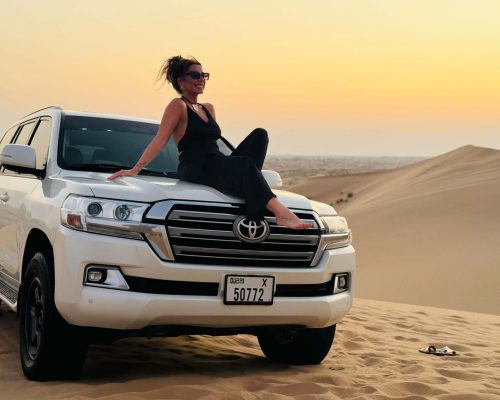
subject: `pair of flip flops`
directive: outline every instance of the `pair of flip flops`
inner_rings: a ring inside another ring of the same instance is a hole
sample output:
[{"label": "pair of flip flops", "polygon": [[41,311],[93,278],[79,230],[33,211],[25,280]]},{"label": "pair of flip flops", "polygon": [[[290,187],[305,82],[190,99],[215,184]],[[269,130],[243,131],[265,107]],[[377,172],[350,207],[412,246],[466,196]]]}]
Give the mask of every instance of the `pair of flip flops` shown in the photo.
[{"label": "pair of flip flops", "polygon": [[435,346],[431,345],[424,348],[419,349],[419,352],[427,354],[431,354],[439,356],[454,356],[458,355],[458,353],[447,346],[442,346],[444,347],[437,349]]}]

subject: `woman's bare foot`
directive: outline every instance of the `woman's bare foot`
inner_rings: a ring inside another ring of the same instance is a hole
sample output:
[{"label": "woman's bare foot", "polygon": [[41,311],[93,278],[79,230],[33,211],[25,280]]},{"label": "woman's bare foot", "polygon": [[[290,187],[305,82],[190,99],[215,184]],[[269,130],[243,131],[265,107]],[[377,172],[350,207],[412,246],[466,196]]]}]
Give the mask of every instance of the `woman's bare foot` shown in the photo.
[{"label": "woman's bare foot", "polygon": [[275,216],[277,225],[283,226],[287,227],[291,229],[297,229],[297,230],[310,228],[313,227],[313,224],[305,222],[301,220],[289,209],[278,201],[276,197],[274,197],[268,202],[267,207]]},{"label": "woman's bare foot", "polygon": [[298,229],[296,230],[311,228],[313,224],[307,223],[301,220],[292,212],[291,211],[292,216],[286,216],[288,217],[279,216],[281,217],[276,216],[276,224],[280,226],[284,226],[289,228],[292,229]]}]

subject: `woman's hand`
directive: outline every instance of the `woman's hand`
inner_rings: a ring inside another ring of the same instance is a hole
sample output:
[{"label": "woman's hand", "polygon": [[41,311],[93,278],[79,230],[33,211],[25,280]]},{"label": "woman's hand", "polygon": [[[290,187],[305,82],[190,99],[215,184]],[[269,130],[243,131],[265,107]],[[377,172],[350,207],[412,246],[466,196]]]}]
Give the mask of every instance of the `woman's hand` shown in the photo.
[{"label": "woman's hand", "polygon": [[133,168],[134,169],[124,169],[117,172],[116,172],[107,178],[107,180],[113,180],[120,177],[127,176],[135,176],[140,172]]}]

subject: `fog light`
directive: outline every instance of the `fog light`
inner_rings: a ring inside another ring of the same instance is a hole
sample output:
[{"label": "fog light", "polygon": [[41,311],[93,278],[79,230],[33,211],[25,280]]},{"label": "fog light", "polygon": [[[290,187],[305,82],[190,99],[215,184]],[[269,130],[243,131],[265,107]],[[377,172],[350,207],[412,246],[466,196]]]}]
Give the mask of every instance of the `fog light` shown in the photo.
[{"label": "fog light", "polygon": [[88,268],[87,271],[86,277],[86,281],[90,283],[101,283],[105,282],[107,277],[107,273],[106,269]]},{"label": "fog light", "polygon": [[349,283],[348,274],[343,274],[341,275],[337,275],[335,279],[334,289],[334,293],[338,293],[342,292],[347,291],[349,287]]},{"label": "fog light", "polygon": [[90,265],[86,267],[84,275],[84,280],[83,284],[86,286],[93,286],[105,288],[124,290],[128,290],[130,289],[123,275],[118,267],[110,266]]}]

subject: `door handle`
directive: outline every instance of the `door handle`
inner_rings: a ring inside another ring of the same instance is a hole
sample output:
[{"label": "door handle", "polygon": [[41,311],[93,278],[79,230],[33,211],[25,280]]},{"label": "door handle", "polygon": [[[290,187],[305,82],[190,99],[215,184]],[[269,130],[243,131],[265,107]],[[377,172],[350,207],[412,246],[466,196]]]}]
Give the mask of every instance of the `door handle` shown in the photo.
[{"label": "door handle", "polygon": [[7,192],[3,193],[5,194],[0,195],[0,201],[5,202],[7,202],[10,198]]}]

